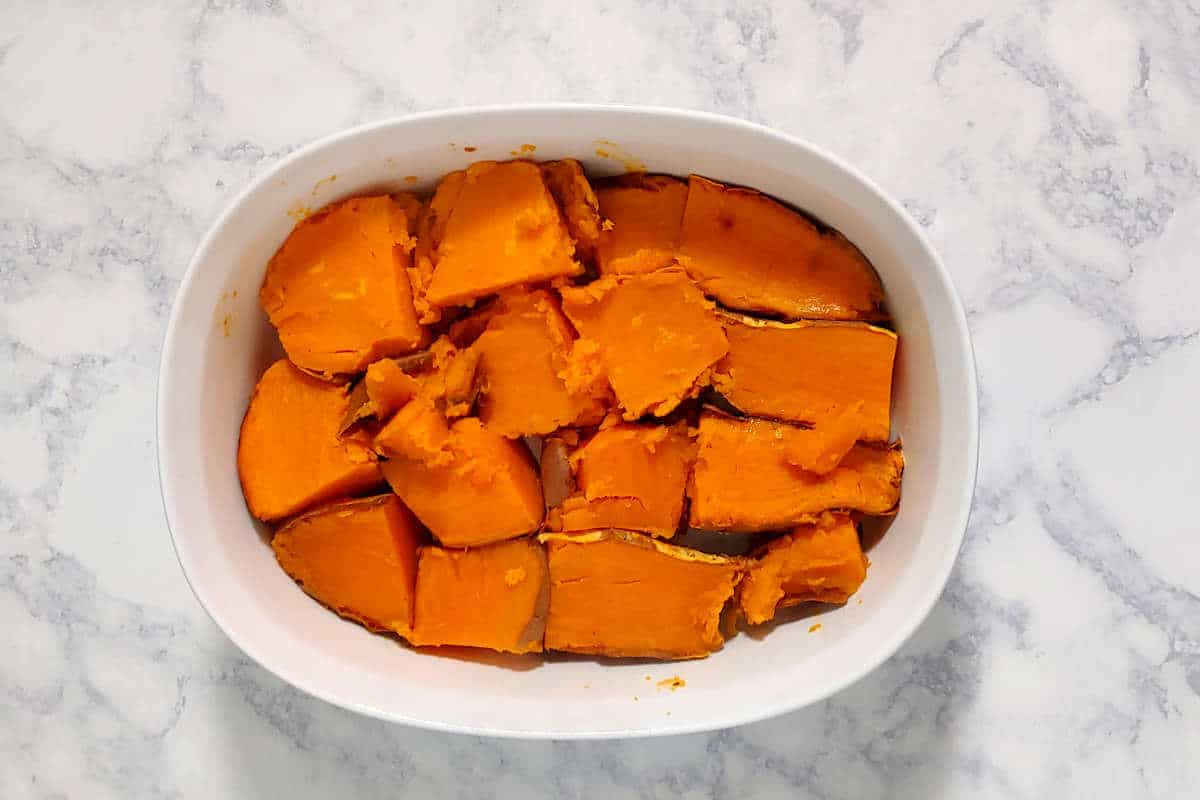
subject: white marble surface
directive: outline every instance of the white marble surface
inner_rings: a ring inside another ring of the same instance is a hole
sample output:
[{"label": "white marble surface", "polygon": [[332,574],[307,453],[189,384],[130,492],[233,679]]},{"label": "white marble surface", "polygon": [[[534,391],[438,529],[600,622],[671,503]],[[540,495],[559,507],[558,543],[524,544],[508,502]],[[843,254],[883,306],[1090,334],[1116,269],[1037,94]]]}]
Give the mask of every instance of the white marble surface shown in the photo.
[{"label": "white marble surface", "polygon": [[[1200,531],[1189,508],[1200,474],[1200,82],[1200,5],[1196,1],[936,2],[656,3],[382,3],[7,3],[0,4],[0,633],[0,797],[761,797],[1184,798],[1200,793]],[[236,190],[292,147],[345,126],[409,111],[460,104],[542,100],[608,101],[676,105],[748,117],[815,140],[857,163],[908,206],[946,258],[969,311],[982,376],[983,452],[976,508],[959,566],[934,614],[893,661],[831,701],[775,720],[725,732],[652,741],[560,744],[479,740],[387,726],[302,696],[246,660],[207,619],[184,584],[162,520],[154,463],[153,407],[157,354],[172,296],[198,237]]]}]

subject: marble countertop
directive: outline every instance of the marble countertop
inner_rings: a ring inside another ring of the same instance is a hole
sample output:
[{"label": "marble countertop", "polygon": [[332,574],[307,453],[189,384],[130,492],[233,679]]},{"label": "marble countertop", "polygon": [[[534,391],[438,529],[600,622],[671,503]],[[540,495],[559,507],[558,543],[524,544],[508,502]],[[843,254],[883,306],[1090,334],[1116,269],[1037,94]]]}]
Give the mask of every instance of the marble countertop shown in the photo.
[{"label": "marble countertop", "polygon": [[[1186,502],[1200,480],[1200,255],[1200,7],[1195,0],[905,3],[809,2],[560,4],[532,2],[418,4],[287,2],[164,4],[5,2],[0,10],[0,623],[0,797],[763,797],[1182,798],[1200,793],[1200,535]],[[207,619],[184,583],[167,535],[157,489],[153,418],[158,350],[173,295],[199,236],[238,189],[292,148],[346,125],[450,105],[547,100],[668,104],[741,116],[814,140],[854,162],[906,205],[944,256],[968,309],[982,378],[982,461],[975,510],[960,561],[936,610],[897,657],[831,701],[767,722],[711,734],[632,742],[562,743],[482,740],[385,725],[305,697],[248,661]]]}]

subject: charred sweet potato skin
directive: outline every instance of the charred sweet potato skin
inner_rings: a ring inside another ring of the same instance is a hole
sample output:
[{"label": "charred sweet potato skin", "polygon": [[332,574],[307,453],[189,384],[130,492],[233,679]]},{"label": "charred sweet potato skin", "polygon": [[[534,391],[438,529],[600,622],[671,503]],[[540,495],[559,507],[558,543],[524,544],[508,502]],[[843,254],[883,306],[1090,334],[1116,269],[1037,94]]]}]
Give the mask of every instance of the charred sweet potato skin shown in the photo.
[{"label": "charred sweet potato skin", "polygon": [[709,381],[710,367],[728,352],[728,343],[713,306],[680,270],[671,269],[643,275],[606,276],[585,286],[562,289],[563,310],[581,334],[581,348],[595,351],[627,421],[646,415],[665,416],[686,399],[695,396]]},{"label": "charred sweet potato skin", "polygon": [[689,178],[688,196],[681,226],[677,260],[707,293],[729,308],[767,313],[794,319],[872,320],[884,318],[883,291],[878,277],[864,256],[838,232],[818,230],[810,221],[776,201],[750,189],[731,187],[694,175]]},{"label": "charred sweet potato skin", "polygon": [[388,630],[407,637],[412,629],[419,529],[410,512],[392,494],[332,504],[300,516],[276,532],[272,540],[272,547],[281,566],[310,595],[339,614],[374,630]]},{"label": "charred sweet potato skin", "polygon": [[709,555],[670,545],[636,533],[612,530],[578,534],[544,534],[550,568],[550,602],[545,634],[545,649],[607,656],[676,659],[698,658],[720,649],[724,642],[719,617],[739,582],[745,565],[743,560]]},{"label": "charred sweet potato skin", "polygon": [[769,542],[750,567],[738,590],[739,607],[748,624],[756,625],[773,619],[777,608],[805,602],[844,603],[857,591],[866,578],[868,561],[862,550],[855,524],[847,514],[826,513],[819,516],[814,523],[798,526],[787,534]]},{"label": "charred sweet potato skin", "polygon": [[251,513],[260,520],[274,521],[331,500],[369,490],[381,482],[379,469],[367,438],[362,435],[339,437],[339,428],[349,403],[347,387],[325,382],[303,373],[285,359],[280,359],[264,372],[253,392],[239,437],[237,463],[244,496]]},{"label": "charred sweet potato skin", "polygon": [[822,475],[797,465],[812,455],[808,441],[816,432],[769,420],[741,420],[708,410],[699,419],[697,457],[689,479],[690,525],[700,528],[746,532],[776,530],[812,521],[816,514],[829,510],[856,510],[871,514],[891,514],[899,502],[904,459],[899,446],[877,447],[859,444],[852,447],[832,470]]},{"label": "charred sweet potato skin", "polygon": [[531,537],[464,550],[455,550],[432,547],[422,547],[417,580],[415,627],[410,640],[420,646],[453,645],[475,647],[520,654],[541,652],[549,597],[548,564],[543,546]]},{"label": "charred sweet potato skin", "polygon": [[382,466],[383,474],[395,492],[444,546],[467,547],[513,538],[535,531],[541,524],[545,510],[535,463],[523,443],[505,438],[485,428],[477,418],[462,418],[450,424],[443,414],[424,400],[414,400],[399,410],[376,437],[375,444],[387,459]]},{"label": "charred sweet potato skin", "polygon": [[372,361],[385,356],[405,353],[424,345],[426,334],[418,323],[408,274],[413,246],[405,206],[388,196],[353,198],[332,204],[299,223],[270,261],[260,293],[260,303],[276,329],[292,363],[308,371],[327,376],[361,371]]}]

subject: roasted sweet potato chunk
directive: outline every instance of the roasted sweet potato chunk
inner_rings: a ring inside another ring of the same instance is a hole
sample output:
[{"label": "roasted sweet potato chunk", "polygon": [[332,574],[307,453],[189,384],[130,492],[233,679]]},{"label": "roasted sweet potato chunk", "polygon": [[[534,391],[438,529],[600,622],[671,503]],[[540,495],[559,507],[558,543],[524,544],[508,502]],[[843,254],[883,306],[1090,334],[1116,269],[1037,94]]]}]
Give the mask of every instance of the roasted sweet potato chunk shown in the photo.
[{"label": "roasted sweet potato chunk", "polygon": [[856,420],[846,420],[859,428],[858,438],[869,441],[889,440],[892,373],[897,343],[896,333],[862,323],[810,321],[782,323],[728,314],[721,315],[729,345],[729,352],[713,369],[712,384],[735,407],[748,414],[806,423],[820,429],[860,403]]},{"label": "roasted sweet potato chunk", "polygon": [[243,492],[251,514],[264,521],[276,520],[340,497],[365,491],[381,483],[380,471],[368,440],[362,434],[339,438],[339,429],[348,405],[348,387],[328,383],[304,374],[283,358],[265,370],[253,392],[239,438],[237,464]]},{"label": "roasted sweet potato chunk", "polygon": [[485,330],[470,348],[479,354],[483,390],[480,399],[479,416],[488,428],[510,438],[548,433],[562,426],[596,424],[604,417],[611,395],[595,354],[574,349],[575,333],[563,315],[556,297],[548,292],[539,290],[532,292],[513,291],[502,294],[489,314]]},{"label": "roasted sweet potato chunk", "polygon": [[452,424],[429,402],[418,398],[403,406],[376,437],[375,443],[388,459],[381,467],[392,488],[443,545],[466,547],[512,538],[537,530],[543,520],[544,506],[536,465],[522,442],[509,440],[484,427],[477,418],[461,418]]},{"label": "roasted sweet potato chunk", "polygon": [[734,591],[744,565],[742,559],[714,556],[675,546],[632,532],[611,530],[579,534],[544,534],[550,566],[550,603],[545,635],[545,649],[610,656],[673,659],[702,657],[720,648],[724,641],[719,625],[722,610]]},{"label": "roasted sweet potato chunk", "polygon": [[581,348],[594,348],[628,421],[649,413],[660,417],[670,412],[684,399],[695,395],[708,381],[710,367],[728,352],[728,343],[712,306],[681,270],[663,270],[655,273],[627,276],[607,276],[585,286],[562,289],[563,309],[583,337]]},{"label": "roasted sweet potato chunk", "polygon": [[669,265],[674,261],[681,223],[688,191],[686,182],[664,175],[627,175],[597,184],[596,192],[601,215],[612,224],[601,230],[596,251],[597,267],[602,274],[626,274],[651,272]]},{"label": "roasted sweet potato chunk", "polygon": [[855,523],[846,514],[825,513],[815,523],[799,526],[787,534],[770,542],[749,569],[738,590],[738,601],[743,614],[749,624],[759,624],[773,618],[777,608],[812,601],[842,604],[857,591],[865,579],[868,562],[862,550]]},{"label": "roasted sweet potato chunk", "polygon": [[622,424],[602,429],[569,456],[577,490],[565,498],[559,507],[550,512],[547,527],[553,530],[574,531],[614,528],[641,531],[664,537],[673,537],[681,521],[686,480],[695,449],[684,422],[669,426]]},{"label": "roasted sweet potato chunk", "polygon": [[548,567],[544,549],[535,539],[526,538],[464,550],[451,550],[435,547],[422,547],[416,587],[415,629],[410,639],[413,644],[425,646],[450,645],[477,647],[515,653],[541,652],[549,594]]},{"label": "roasted sweet potato chunk", "polygon": [[548,187],[561,210],[569,233],[576,243],[577,252],[589,262],[593,260],[602,225],[597,197],[579,162],[573,158],[539,164]]},{"label": "roasted sweet potato chunk", "polygon": [[690,510],[689,521],[693,527],[747,532],[780,529],[812,521],[819,512],[836,509],[856,510],[871,514],[887,514],[899,503],[903,456],[899,447],[853,446],[828,474],[818,474],[804,467],[820,456],[824,446],[819,432],[773,421],[756,419],[741,420],[708,410],[700,416],[698,440],[698,454],[689,481]]},{"label": "roasted sweet potato chunk", "polygon": [[446,224],[451,211],[458,199],[466,179],[466,170],[460,170],[444,175],[431,198],[421,206],[416,221],[415,232],[416,242],[412,255],[412,267],[408,270],[414,297],[414,304],[419,321],[423,324],[437,323],[441,318],[441,309],[431,305],[426,297],[437,260],[438,249],[445,232]]},{"label": "roasted sweet potato chunk", "polygon": [[416,521],[395,496],[391,494],[333,504],[307,513],[291,521],[274,535],[272,546],[280,565],[309,594],[342,616],[355,620],[374,630],[389,630],[408,637],[412,628],[419,534]]},{"label": "roasted sweet potato chunk", "polygon": [[402,205],[389,196],[353,198],[333,204],[299,223],[269,263],[260,294],[260,303],[277,329],[290,359],[305,370],[326,375],[359,372],[374,359],[415,350],[425,344],[425,331],[418,325],[407,271],[413,242],[408,233],[409,223]]},{"label": "roasted sweet potato chunk", "polygon": [[808,219],[754,190],[726,186],[694,175],[689,178],[688,195],[681,228],[677,259],[705,292],[731,308],[777,314],[787,317],[845,320],[884,318],[882,286],[871,265],[853,245],[835,231],[819,231]]},{"label": "roasted sweet potato chunk", "polygon": [[363,383],[370,406],[365,410],[379,422],[385,422],[394,412],[414,398],[419,396],[436,407],[451,419],[471,414],[481,383],[478,367],[479,354],[473,351],[457,349],[446,337],[441,337],[427,350],[394,359],[384,359],[369,365]]},{"label": "roasted sweet potato chunk", "polygon": [[583,267],[574,257],[575,248],[558,209],[537,165],[526,161],[479,162],[470,166],[444,226],[425,298],[433,306],[463,305],[510,286],[581,274]]}]

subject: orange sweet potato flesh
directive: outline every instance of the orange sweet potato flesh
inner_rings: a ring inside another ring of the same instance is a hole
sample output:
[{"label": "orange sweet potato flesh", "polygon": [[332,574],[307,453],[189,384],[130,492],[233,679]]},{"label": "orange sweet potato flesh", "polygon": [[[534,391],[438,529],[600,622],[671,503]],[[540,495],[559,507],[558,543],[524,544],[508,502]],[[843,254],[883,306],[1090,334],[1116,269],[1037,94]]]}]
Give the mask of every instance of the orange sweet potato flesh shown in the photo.
[{"label": "orange sweet potato flesh", "polygon": [[269,263],[259,298],[291,360],[302,369],[327,376],[361,371],[368,363],[381,357],[409,352],[424,345],[426,334],[418,324],[408,274],[412,245],[405,208],[389,196],[351,198],[331,205],[299,223]]},{"label": "orange sweet potato flesh", "polygon": [[436,307],[466,304],[510,286],[581,274],[583,267],[574,257],[575,246],[537,164],[525,161],[479,162],[471,165],[444,227],[424,300]]},{"label": "orange sweet potato flesh", "polygon": [[265,521],[277,520],[339,497],[363,492],[381,483],[380,471],[368,440],[361,434],[338,438],[339,427],[348,405],[348,387],[328,383],[305,374],[283,358],[266,369],[253,393],[241,427],[237,458],[239,475],[246,502],[253,516]]},{"label": "orange sweet potato flesh", "polygon": [[427,298],[428,288],[436,265],[438,249],[445,233],[446,223],[466,181],[466,170],[460,170],[444,175],[430,200],[421,207],[416,224],[416,242],[409,274],[414,294],[414,304],[421,324],[437,323],[441,318],[441,310],[431,305]]},{"label": "orange sweet potato flesh", "polygon": [[674,260],[688,190],[687,183],[668,176],[658,175],[629,175],[598,184],[596,190],[601,215],[612,224],[601,231],[596,249],[596,263],[601,274],[626,274],[651,272],[671,264]]},{"label": "orange sweet potato flesh", "polygon": [[688,197],[681,228],[677,259],[704,291],[729,308],[771,313],[786,317],[847,320],[884,318],[883,291],[877,275],[862,254],[839,233],[819,230],[804,217],[754,190],[726,186],[694,175],[689,178]]},{"label": "orange sweet potato flesh", "polygon": [[892,375],[897,343],[896,333],[862,323],[811,321],[783,323],[723,314],[722,319],[729,344],[729,352],[713,369],[712,384],[734,406],[747,414],[806,423],[817,428],[830,424],[854,404],[862,404],[857,419],[860,439],[870,441],[889,440]]},{"label": "orange sweet potato flesh", "polygon": [[821,449],[810,444],[817,432],[769,420],[733,418],[708,410],[701,415],[698,436],[698,455],[689,479],[690,523],[693,527],[746,532],[779,529],[811,521],[820,512],[833,509],[856,510],[871,514],[891,513],[898,504],[904,461],[899,445],[883,448],[855,444],[834,469],[822,475],[805,468]]},{"label": "orange sweet potato flesh", "polygon": [[490,312],[486,328],[470,348],[479,354],[483,388],[479,411],[480,418],[489,429],[509,438],[549,433],[562,426],[596,424],[605,416],[611,396],[595,355],[574,350],[575,333],[563,315],[556,296],[539,289],[533,292],[512,291],[502,294]]},{"label": "orange sweet potato flesh", "polygon": [[281,566],[306,592],[331,609],[374,630],[389,630],[408,637],[412,628],[419,539],[418,525],[411,514],[394,495],[384,495],[325,506],[296,518],[277,532],[272,541],[272,547]]},{"label": "orange sweet potato flesh", "polygon": [[738,590],[738,604],[748,624],[760,624],[773,618],[778,607],[812,601],[843,604],[857,591],[866,577],[868,562],[862,550],[856,527],[847,514],[824,514],[816,523],[799,526],[789,533],[770,542],[748,571]]},{"label": "orange sweet potato flesh", "polygon": [[456,348],[446,337],[441,337],[426,350],[396,359],[385,359],[372,363],[368,368],[363,382],[370,405],[367,410],[380,422],[384,422],[397,410],[418,396],[431,403],[450,418],[466,416],[471,412],[479,389],[478,352]]},{"label": "orange sweet potato flesh", "polygon": [[728,342],[712,305],[681,270],[670,269],[642,275],[606,276],[588,285],[561,289],[564,311],[582,335],[581,348],[595,350],[627,420],[634,420],[647,413],[661,417],[676,408],[681,401],[696,394],[708,381],[710,367],[728,352]]},{"label": "orange sweet potato flesh", "polygon": [[544,534],[550,568],[550,601],[545,633],[545,649],[609,656],[678,659],[702,657],[722,647],[724,640],[720,628],[721,612],[732,595],[744,569],[742,559],[714,556],[660,542],[636,533],[615,530],[576,534]]},{"label": "orange sweet potato flesh", "polygon": [[548,527],[553,530],[574,531],[614,528],[641,531],[668,538],[675,534],[682,517],[686,480],[695,449],[684,422],[669,426],[622,424],[602,429],[570,455],[577,491],[569,496],[548,517]]},{"label": "orange sweet potato flesh", "polygon": [[383,359],[369,365],[364,378],[364,385],[375,417],[383,422],[417,395],[421,388],[421,384],[419,380],[401,367],[394,359]]},{"label": "orange sweet potato flesh", "polygon": [[576,243],[577,252],[590,262],[594,259],[594,255],[602,224],[597,197],[579,162],[573,159],[539,163],[548,188],[560,208],[569,233]]},{"label": "orange sweet potato flesh", "polygon": [[516,537],[535,531],[541,524],[544,512],[540,483],[532,457],[522,442],[509,440],[484,427],[477,418],[462,418],[449,425],[444,415],[427,401],[419,398],[403,406],[377,435],[374,443],[388,459],[382,465],[383,473],[394,491],[443,545],[463,548]]},{"label": "orange sweet potato flesh", "polygon": [[549,572],[544,549],[535,539],[524,538],[465,550],[452,550],[435,547],[422,547],[417,580],[415,628],[409,641],[420,646],[456,645],[485,648],[512,653],[541,652],[549,594]]}]

